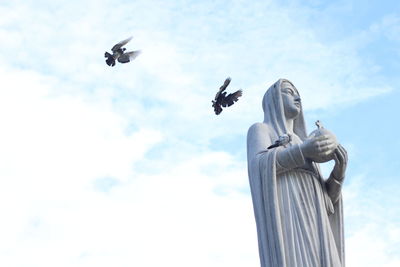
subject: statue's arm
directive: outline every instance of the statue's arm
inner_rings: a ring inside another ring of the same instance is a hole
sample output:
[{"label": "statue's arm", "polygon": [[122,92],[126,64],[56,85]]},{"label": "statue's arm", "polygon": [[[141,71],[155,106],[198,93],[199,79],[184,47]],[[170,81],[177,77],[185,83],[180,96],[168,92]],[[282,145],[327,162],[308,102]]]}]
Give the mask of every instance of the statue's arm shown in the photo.
[{"label": "statue's arm", "polygon": [[341,195],[342,181],[336,179],[331,175],[326,181],[326,186],[327,192],[332,201],[333,205],[334,204],[339,200]]},{"label": "statue's arm", "polygon": [[334,155],[335,165],[330,175],[330,176],[326,182],[326,186],[328,194],[330,197],[333,203],[336,203],[339,199],[341,195],[341,190],[345,175],[347,164],[348,159],[347,152],[342,145],[339,144],[337,148],[334,153]]},{"label": "statue's arm", "polygon": [[262,123],[254,123],[249,129],[247,136],[247,154],[248,160],[249,162],[255,160],[258,155],[262,153],[266,153],[267,152],[267,148],[271,145],[271,141],[269,137],[269,132],[268,127],[266,124]]},{"label": "statue's arm", "polygon": [[290,170],[297,167],[303,166],[306,162],[302,152],[299,144],[295,144],[289,147],[278,147],[277,158],[277,173],[278,173]]},{"label": "statue's arm", "polygon": [[277,149],[276,171],[279,173],[298,167],[305,165],[305,159],[301,150],[300,145],[296,144],[289,147],[285,147],[281,146],[276,148],[267,149],[273,142],[271,139],[271,134],[267,125],[263,123],[257,123],[250,127],[247,138],[248,150],[248,159],[254,160],[259,154],[272,152],[273,150]]}]

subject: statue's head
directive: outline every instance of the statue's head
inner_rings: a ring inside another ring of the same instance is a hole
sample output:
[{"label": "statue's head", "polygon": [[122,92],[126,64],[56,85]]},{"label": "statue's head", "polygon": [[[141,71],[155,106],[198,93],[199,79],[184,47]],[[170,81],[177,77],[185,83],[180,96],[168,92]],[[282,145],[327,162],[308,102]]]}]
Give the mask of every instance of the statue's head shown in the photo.
[{"label": "statue's head", "polygon": [[294,127],[295,127],[294,131],[299,131],[301,138],[306,137],[305,132],[305,127],[300,98],[297,88],[287,79],[280,79],[272,85],[266,92],[263,99],[262,105],[264,112],[264,122],[272,126],[279,134],[279,135],[287,133],[286,124],[286,119],[294,119]]},{"label": "statue's head", "polygon": [[293,119],[297,117],[300,113],[301,109],[301,105],[300,98],[299,94],[296,88],[290,81],[284,80],[283,80],[280,87],[281,94],[283,106],[284,108],[285,117],[288,119]]},{"label": "statue's head", "polygon": [[293,83],[286,79],[280,79],[272,85],[266,92],[264,95],[262,103],[262,107],[264,112],[266,111],[266,107],[271,104],[271,99],[274,99],[275,104],[278,99],[280,101],[278,102],[285,101],[282,98],[283,95],[288,93],[293,95],[293,96],[297,98],[292,100],[300,103],[300,98],[299,93],[297,89],[293,84]]}]

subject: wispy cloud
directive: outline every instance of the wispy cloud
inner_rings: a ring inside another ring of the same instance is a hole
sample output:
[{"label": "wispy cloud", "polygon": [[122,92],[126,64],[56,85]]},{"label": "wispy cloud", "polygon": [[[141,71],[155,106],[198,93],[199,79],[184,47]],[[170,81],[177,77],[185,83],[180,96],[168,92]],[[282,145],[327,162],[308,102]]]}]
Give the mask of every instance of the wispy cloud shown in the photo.
[{"label": "wispy cloud", "polygon": [[399,219],[399,201],[393,197],[399,189],[399,184],[389,185],[378,182],[374,187],[375,179],[366,174],[361,174],[349,180],[344,190],[345,210],[347,226],[346,231],[346,242],[347,264],[353,266],[397,266],[400,262],[400,252],[399,248],[400,242],[400,227],[397,222]]}]

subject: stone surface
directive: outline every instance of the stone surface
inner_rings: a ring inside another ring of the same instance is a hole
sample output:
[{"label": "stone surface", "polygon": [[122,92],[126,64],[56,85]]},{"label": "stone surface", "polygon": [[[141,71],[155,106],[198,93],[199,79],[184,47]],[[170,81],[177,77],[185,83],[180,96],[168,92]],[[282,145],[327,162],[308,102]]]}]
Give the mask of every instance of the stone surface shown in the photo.
[{"label": "stone surface", "polygon": [[[347,154],[344,148],[338,144],[334,135],[321,131],[312,136],[307,135],[299,93],[290,81],[284,79],[280,79],[268,89],[263,98],[264,122],[253,124],[248,131],[247,144],[248,171],[256,222],[261,267],[284,267],[331,267],[344,266],[344,246],[343,219],[341,190],[347,163]],[[329,178],[323,179],[317,161],[332,154],[335,161],[335,165]],[[267,149],[284,135],[289,135],[291,141],[287,144]]]}]

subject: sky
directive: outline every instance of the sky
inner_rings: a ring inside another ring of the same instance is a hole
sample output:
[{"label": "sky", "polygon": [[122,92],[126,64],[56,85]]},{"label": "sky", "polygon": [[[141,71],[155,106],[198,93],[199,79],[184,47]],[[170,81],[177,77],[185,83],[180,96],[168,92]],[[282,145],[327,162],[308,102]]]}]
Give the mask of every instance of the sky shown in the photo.
[{"label": "sky", "polygon": [[[231,266],[259,266],[256,229],[247,174],[246,139],[248,127],[263,120],[261,101],[266,90],[281,77],[293,82],[301,94],[308,131],[315,130],[314,121],[320,120],[349,152],[349,161],[343,191],[347,267],[400,267],[400,184],[398,153],[400,149],[398,115],[400,92],[400,4],[396,1],[359,0],[321,1],[317,0],[211,1],[114,0],[82,1],[0,0],[0,197],[0,266],[16,267],[129,266],[151,267],[166,266]],[[133,35],[126,49],[143,51],[134,62],[111,68],[105,64],[104,52],[110,50],[113,44]],[[213,112],[211,101],[227,76],[233,78],[228,90],[243,89],[243,97],[234,105],[217,116]],[[324,176],[328,176],[333,166],[331,162],[322,165]]]}]

